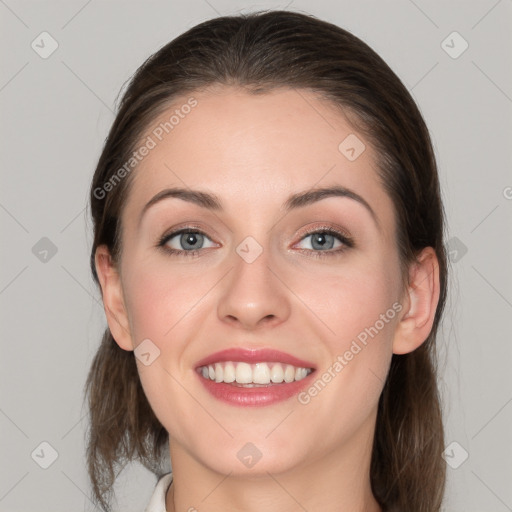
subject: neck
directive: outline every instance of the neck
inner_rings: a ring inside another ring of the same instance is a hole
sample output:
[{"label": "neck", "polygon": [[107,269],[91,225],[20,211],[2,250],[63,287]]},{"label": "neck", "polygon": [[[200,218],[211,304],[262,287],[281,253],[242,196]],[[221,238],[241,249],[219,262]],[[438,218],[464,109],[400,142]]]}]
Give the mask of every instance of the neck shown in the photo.
[{"label": "neck", "polygon": [[235,512],[254,512],[264,510],[268,512],[295,512],[302,509],[311,512],[383,512],[371,492],[369,472],[373,437],[373,428],[368,431],[363,428],[356,435],[359,439],[352,438],[344,445],[317,458],[308,457],[307,461],[285,471],[275,472],[262,470],[258,473],[239,475],[232,472],[222,474],[203,464],[178,442],[170,439],[170,450],[173,472],[173,482],[166,496],[166,512],[196,511],[223,512],[227,510]]}]

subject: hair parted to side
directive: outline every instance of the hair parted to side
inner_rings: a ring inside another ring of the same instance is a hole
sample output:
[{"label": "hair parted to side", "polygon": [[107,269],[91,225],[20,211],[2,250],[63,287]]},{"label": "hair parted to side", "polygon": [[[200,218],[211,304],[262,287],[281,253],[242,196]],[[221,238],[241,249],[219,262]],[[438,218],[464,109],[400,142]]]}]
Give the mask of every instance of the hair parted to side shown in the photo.
[{"label": "hair parted to side", "polygon": [[[416,104],[398,77],[368,45],[344,29],[306,14],[286,11],[261,11],[248,14],[216,18],[197,25],[167,44],[145,61],[132,77],[123,96],[97,165],[90,189],[90,204],[94,233],[90,262],[93,278],[99,284],[94,261],[96,248],[103,243],[108,246],[115,262],[122,256],[120,215],[136,168],[106,194],[97,193],[129,159],[138,142],[150,125],[175,99],[213,85],[239,86],[249,93],[262,94],[276,88],[308,89],[331,101],[376,150],[379,176],[395,207],[397,222],[398,246],[404,275],[422,247],[433,246],[439,262],[440,296],[431,333],[422,345],[411,353],[392,356],[391,367],[379,402],[370,473],[372,489],[379,504],[387,512],[439,512],[445,488],[444,435],[437,379],[436,335],[446,300],[447,264],[444,246],[444,213],[435,158],[428,130]],[[141,386],[133,353],[119,348],[107,327],[89,373],[85,388],[90,414],[87,461],[95,502],[108,512],[117,469],[136,459],[158,476],[163,472],[159,465],[168,441],[168,434],[151,409]]]}]

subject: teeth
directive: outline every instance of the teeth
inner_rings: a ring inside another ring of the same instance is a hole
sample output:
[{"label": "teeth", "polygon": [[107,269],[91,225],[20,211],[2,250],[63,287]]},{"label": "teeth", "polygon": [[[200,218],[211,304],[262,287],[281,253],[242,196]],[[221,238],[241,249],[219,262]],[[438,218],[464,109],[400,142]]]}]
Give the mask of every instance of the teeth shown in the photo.
[{"label": "teeth", "polygon": [[216,362],[214,371],[215,375],[215,381],[218,382],[222,382],[223,380],[223,368],[221,364],[217,363]]},{"label": "teeth", "polygon": [[284,379],[287,383],[291,382],[295,380],[295,367],[294,367],[291,365],[287,365],[284,372]]},{"label": "teeth", "polygon": [[272,382],[275,383],[279,383],[283,382],[284,378],[284,373],[283,368],[281,364],[274,364],[272,367],[270,377]]},{"label": "teeth", "polygon": [[223,381],[226,383],[231,383],[235,381],[236,375],[234,363],[228,362],[224,364],[224,370]]},{"label": "teeth", "polygon": [[248,384],[253,382],[252,377],[252,369],[250,364],[244,363],[243,362],[236,365],[236,382],[242,384]]},{"label": "teeth", "polygon": [[252,375],[253,383],[260,384],[270,384],[270,370],[267,364],[263,363],[256,363],[253,372],[252,370]]},{"label": "teeth", "polygon": [[250,364],[243,362],[233,362],[221,362],[199,368],[199,370],[203,377],[217,382],[234,383],[240,384],[246,387],[254,387],[253,384],[263,385],[276,384],[284,382],[288,383],[301,380],[311,373],[313,369],[297,367],[287,364],[262,362],[254,364]]}]

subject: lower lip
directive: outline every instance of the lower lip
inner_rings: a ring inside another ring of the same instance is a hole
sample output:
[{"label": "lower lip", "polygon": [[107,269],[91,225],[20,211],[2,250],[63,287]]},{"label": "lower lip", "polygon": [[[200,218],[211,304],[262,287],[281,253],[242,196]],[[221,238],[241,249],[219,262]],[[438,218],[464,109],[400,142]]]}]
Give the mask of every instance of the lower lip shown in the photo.
[{"label": "lower lip", "polygon": [[202,383],[212,396],[217,399],[232,405],[241,406],[265,406],[289,399],[298,393],[310,383],[312,377],[315,372],[313,370],[309,375],[299,381],[295,381],[287,383],[272,384],[268,386],[254,387],[250,388],[240,387],[226,383],[218,383],[210,379],[205,378],[196,372]]}]

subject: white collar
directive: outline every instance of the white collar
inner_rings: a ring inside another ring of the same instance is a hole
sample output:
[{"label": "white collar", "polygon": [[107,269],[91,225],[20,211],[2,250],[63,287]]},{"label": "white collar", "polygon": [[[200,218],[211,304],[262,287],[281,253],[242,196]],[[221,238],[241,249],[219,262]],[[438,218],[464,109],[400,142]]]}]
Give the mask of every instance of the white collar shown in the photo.
[{"label": "white collar", "polygon": [[159,479],[145,512],[166,512],[166,508],[165,501],[166,493],[172,481],[172,473],[167,473]]}]

